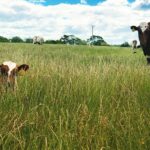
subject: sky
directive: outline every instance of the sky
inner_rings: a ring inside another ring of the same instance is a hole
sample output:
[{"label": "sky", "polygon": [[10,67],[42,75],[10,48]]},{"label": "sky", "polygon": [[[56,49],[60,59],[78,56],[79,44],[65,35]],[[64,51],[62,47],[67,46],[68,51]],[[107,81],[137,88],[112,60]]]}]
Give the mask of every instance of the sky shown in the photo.
[{"label": "sky", "polygon": [[[93,5],[93,6],[103,2],[106,0],[26,0],[34,3],[44,3],[42,4],[46,6],[51,5],[56,5],[61,3],[70,4],[84,4]],[[129,2],[132,2],[136,0],[134,0],[129,0]]]},{"label": "sky", "polygon": [[84,40],[88,39],[91,35],[91,28],[94,24],[94,35],[98,35],[103,37],[106,42],[110,44],[120,44],[127,41],[127,42],[131,43],[132,40],[138,40],[138,36],[137,33],[130,30],[130,26],[134,25],[138,26],[141,22],[150,22],[150,0],[0,0],[0,35],[5,37],[10,38],[14,36],[19,36],[23,38],[31,38],[36,35],[43,36],[45,40],[50,39],[56,40],[61,38],[65,34],[72,34]]}]

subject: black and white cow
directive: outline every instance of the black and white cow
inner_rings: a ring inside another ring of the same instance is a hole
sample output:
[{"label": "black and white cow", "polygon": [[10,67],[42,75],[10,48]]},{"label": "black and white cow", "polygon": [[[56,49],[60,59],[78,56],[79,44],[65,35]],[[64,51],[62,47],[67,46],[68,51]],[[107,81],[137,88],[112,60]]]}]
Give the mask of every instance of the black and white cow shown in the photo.
[{"label": "black and white cow", "polygon": [[44,38],[39,36],[34,36],[33,39],[33,44],[38,44],[42,45],[44,42]]},{"label": "black and white cow", "polygon": [[132,43],[132,49],[133,53],[136,53],[137,44],[137,40],[133,40]]},{"label": "black and white cow", "polygon": [[147,58],[147,64],[150,64],[150,22],[146,23],[147,22],[143,22],[138,26],[132,26],[130,27],[132,31],[137,31],[138,33],[140,44],[144,54]]}]

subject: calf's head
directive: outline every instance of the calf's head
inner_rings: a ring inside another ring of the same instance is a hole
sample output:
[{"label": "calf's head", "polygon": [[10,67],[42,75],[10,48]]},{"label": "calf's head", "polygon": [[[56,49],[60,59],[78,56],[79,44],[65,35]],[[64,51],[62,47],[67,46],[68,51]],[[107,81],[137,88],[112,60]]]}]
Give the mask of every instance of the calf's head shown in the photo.
[{"label": "calf's head", "polygon": [[23,64],[19,66],[15,63],[10,61],[5,61],[7,62],[3,62],[0,66],[0,70],[1,78],[3,79],[1,79],[3,83],[8,83],[6,84],[10,86],[11,85],[14,87],[16,83],[16,78],[20,71],[22,71],[26,72],[29,68],[30,67],[26,64]]},{"label": "calf's head", "polygon": [[17,67],[17,72],[20,72],[22,70],[26,72],[29,68],[29,65],[25,64],[23,64]]}]

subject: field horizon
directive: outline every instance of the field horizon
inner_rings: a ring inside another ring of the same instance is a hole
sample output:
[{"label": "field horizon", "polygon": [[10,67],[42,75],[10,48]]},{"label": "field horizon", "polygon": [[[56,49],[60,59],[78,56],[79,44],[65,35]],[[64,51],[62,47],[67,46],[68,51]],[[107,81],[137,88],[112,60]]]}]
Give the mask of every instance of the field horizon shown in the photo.
[{"label": "field horizon", "polygon": [[18,64],[27,63],[30,67],[29,71],[23,76],[18,76],[18,88],[16,92],[1,92],[0,99],[0,115],[1,119],[0,126],[0,149],[24,149],[28,150],[32,149],[77,150],[126,150],[150,150],[150,72],[150,66],[146,65],[146,60],[143,55],[142,50],[138,49],[136,54],[132,53],[131,48],[126,48],[107,46],[80,46],[54,45],[46,44],[42,45],[24,44],[0,43],[0,62],[11,60]]}]

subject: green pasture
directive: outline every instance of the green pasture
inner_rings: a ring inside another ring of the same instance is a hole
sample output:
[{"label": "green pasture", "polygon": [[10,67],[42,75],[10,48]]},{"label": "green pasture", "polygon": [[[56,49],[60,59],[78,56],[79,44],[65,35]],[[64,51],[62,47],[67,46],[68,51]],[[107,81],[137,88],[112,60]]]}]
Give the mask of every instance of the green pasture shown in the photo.
[{"label": "green pasture", "polygon": [[14,92],[10,91],[6,92],[0,92],[0,150],[150,150],[150,66],[146,66],[146,60],[139,48],[136,54],[133,54],[130,48],[112,47],[111,46],[105,47],[72,46],[62,45],[45,45],[21,44],[9,44],[0,44],[0,62],[11,60],[19,64],[27,63],[30,67],[30,69],[25,76],[18,76],[18,89]]}]

